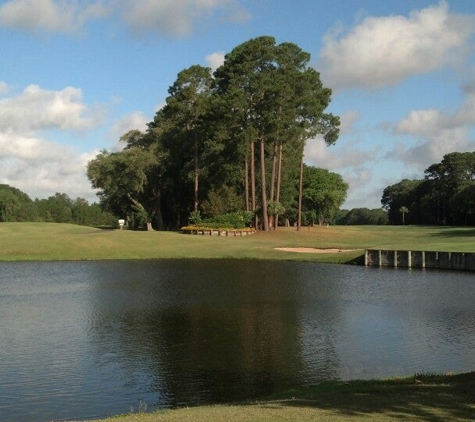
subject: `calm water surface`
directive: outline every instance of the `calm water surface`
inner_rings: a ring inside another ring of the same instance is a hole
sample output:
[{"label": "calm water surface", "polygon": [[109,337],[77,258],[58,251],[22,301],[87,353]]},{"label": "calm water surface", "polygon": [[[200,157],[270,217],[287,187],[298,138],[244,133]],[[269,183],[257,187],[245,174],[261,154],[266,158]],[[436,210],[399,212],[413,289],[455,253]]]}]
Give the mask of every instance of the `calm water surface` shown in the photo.
[{"label": "calm water surface", "polygon": [[468,273],[385,269],[289,262],[172,260],[163,261],[62,262],[48,263],[0,263],[0,421],[42,421],[99,417],[138,410],[141,402],[149,409],[246,399],[292,387],[311,384],[322,380],[368,378],[428,372],[466,371],[475,369],[475,276]]}]

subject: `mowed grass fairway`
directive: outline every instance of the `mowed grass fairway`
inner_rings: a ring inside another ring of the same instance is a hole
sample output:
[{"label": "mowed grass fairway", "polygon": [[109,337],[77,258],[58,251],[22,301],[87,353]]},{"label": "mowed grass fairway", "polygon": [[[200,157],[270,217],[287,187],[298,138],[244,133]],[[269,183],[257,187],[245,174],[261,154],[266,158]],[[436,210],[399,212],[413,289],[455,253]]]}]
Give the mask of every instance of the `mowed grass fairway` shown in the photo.
[{"label": "mowed grass fairway", "polygon": [[[250,236],[236,237],[186,235],[179,232],[138,232],[123,230],[104,230],[68,224],[46,223],[0,223],[0,261],[29,260],[88,260],[121,259],[215,258],[302,260],[316,262],[345,263],[361,259],[365,248],[409,250],[475,252],[475,228],[403,226],[339,226],[303,228],[299,232],[294,228],[282,228],[269,232],[258,232]],[[274,249],[279,247],[296,248],[334,248],[351,251],[328,254],[285,252]]]}]

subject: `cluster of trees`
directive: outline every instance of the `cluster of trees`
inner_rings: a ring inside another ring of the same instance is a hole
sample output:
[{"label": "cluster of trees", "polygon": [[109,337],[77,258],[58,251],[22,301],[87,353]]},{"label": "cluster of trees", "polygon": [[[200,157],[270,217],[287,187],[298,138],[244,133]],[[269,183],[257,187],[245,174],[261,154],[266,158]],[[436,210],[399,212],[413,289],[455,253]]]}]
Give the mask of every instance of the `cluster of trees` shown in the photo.
[{"label": "cluster of trees", "polygon": [[349,186],[339,174],[324,169],[308,166],[304,164],[303,177],[302,202],[302,224],[307,225],[330,223],[335,223],[339,209],[345,200]]},{"label": "cluster of trees", "polygon": [[336,142],[339,132],[339,118],[325,111],[330,101],[331,90],[322,85],[318,72],[309,66],[310,55],[291,43],[276,44],[274,37],[265,36],[250,40],[238,46],[225,56],[224,64],[213,73],[209,68],[195,65],[180,72],[169,90],[165,106],[157,112],[144,134],[136,129],[120,137],[126,147],[120,152],[101,151],[88,165],[87,174],[100,199],[101,206],[115,215],[125,217],[132,228],[146,225],[158,229],[174,229],[188,224],[190,213],[200,213],[207,217],[238,211],[250,211],[255,215],[254,224],[267,231],[285,220],[299,225],[303,222],[323,221],[335,214],[345,199],[348,186],[333,173],[303,165],[303,152],[306,141],[320,134],[329,146]]},{"label": "cluster of trees", "polygon": [[46,199],[40,199],[36,198],[34,201],[25,193],[16,188],[5,184],[0,184],[0,222],[45,222],[68,223],[97,227],[102,226],[117,226],[117,219],[111,214],[102,210],[98,203],[89,204],[87,200],[83,198],[77,198],[73,200],[63,193],[58,193]]},{"label": "cluster of trees", "polygon": [[445,155],[440,163],[431,164],[425,171],[425,178],[420,180],[413,180],[403,179],[399,183],[386,187],[383,192],[382,201],[383,206],[388,212],[390,224],[420,224],[443,225],[475,225],[475,152],[454,152]]},{"label": "cluster of trees", "polygon": [[340,210],[335,221],[336,224],[341,225],[386,225],[389,223],[388,212],[382,209],[355,208],[351,210]]}]

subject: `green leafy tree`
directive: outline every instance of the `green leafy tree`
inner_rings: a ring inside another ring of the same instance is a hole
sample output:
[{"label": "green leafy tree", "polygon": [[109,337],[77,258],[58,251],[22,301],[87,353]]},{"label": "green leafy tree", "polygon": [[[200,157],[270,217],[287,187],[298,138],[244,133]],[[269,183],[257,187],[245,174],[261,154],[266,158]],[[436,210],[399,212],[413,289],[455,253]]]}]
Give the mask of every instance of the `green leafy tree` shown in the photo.
[{"label": "green leafy tree", "polygon": [[103,211],[97,203],[90,204],[86,199],[78,197],[71,202],[72,219],[75,224],[96,227],[104,226],[113,227],[117,226],[117,218],[110,213]]},{"label": "green leafy tree", "polygon": [[[162,112],[173,124],[173,143],[178,146],[178,152],[182,161],[183,170],[188,172],[188,176],[193,180],[193,210],[198,211],[199,199],[200,158],[204,153],[201,148],[204,144],[206,136],[206,117],[209,107],[213,79],[209,68],[195,65],[178,73],[177,79],[169,89],[169,95],[167,103]],[[192,169],[188,169],[192,163]]]},{"label": "green leafy tree", "polygon": [[348,185],[339,174],[327,170],[306,165],[304,165],[303,180],[303,211],[307,223],[312,223],[317,220],[321,226],[324,222],[328,222],[333,220],[340,207],[347,198]]},{"label": "green leafy tree", "polygon": [[467,185],[461,190],[451,197],[450,201],[450,205],[452,216],[453,221],[457,224],[462,225],[475,225],[475,182]]},{"label": "green leafy tree", "polygon": [[4,222],[8,222],[17,221],[17,215],[21,206],[20,201],[14,193],[9,190],[5,190],[0,191],[0,221]]},{"label": "green leafy tree", "polygon": [[412,209],[416,207],[414,204],[416,203],[418,199],[417,188],[422,184],[423,180],[415,180],[403,179],[403,180],[393,185],[389,186],[384,189],[381,201],[384,209],[388,212],[388,216],[390,224],[400,224],[401,220],[400,216],[401,214],[400,210],[402,206],[408,206]]},{"label": "green leafy tree", "polygon": [[[407,223],[414,224],[435,224],[444,225],[448,224],[457,225],[472,224],[473,220],[471,208],[472,201],[471,196],[475,182],[475,152],[454,152],[445,155],[441,162],[430,165],[425,171],[425,180],[410,180],[404,179],[398,183],[387,187],[383,192],[382,201],[383,207],[388,211],[389,221],[393,224]],[[404,210],[411,209],[410,213]]]},{"label": "green leafy tree", "polygon": [[388,224],[388,216],[386,211],[382,209],[355,208],[345,212],[338,216],[336,220],[336,224],[345,225],[384,225]]},{"label": "green leafy tree", "polygon": [[[328,143],[334,143],[338,135],[339,119],[323,112],[330,100],[331,90],[324,88],[316,71],[308,66],[310,56],[294,44],[288,43],[276,45],[274,38],[266,36],[250,40],[238,46],[230,53],[226,55],[224,63],[215,73],[218,94],[222,96],[222,104],[233,112],[229,121],[236,139],[243,143],[239,151],[244,155],[246,190],[250,187],[251,195],[246,194],[246,198],[250,196],[253,210],[257,209],[257,197],[260,196],[261,216],[264,230],[269,230],[268,199],[280,201],[280,178],[281,170],[277,170],[277,163],[282,164],[281,145],[288,140],[302,144],[299,149],[303,154],[303,144],[305,140],[321,132]],[[268,185],[267,162],[270,159],[272,165],[270,190]],[[259,180],[256,179],[256,163],[259,163]],[[247,184],[249,166],[251,177]],[[277,189],[273,188],[275,180],[278,185]],[[256,195],[256,189],[260,189],[260,195]]]},{"label": "green leafy tree", "polygon": [[[286,217],[294,214],[296,185],[306,140],[321,135],[329,146],[338,138],[339,118],[325,112],[331,98],[331,90],[322,86],[319,73],[309,66],[311,56],[292,43],[276,44],[274,37],[258,37],[238,46],[225,56],[224,64],[211,75],[210,69],[194,65],[179,73],[176,80],[169,89],[165,106],[156,113],[145,134],[133,130],[123,137],[128,146],[118,157],[103,151],[88,167],[88,174],[93,185],[98,188],[102,204],[109,210],[138,216],[146,214],[148,219],[154,214],[157,226],[178,227],[187,220],[192,211],[203,211],[203,199],[209,202],[222,186],[227,186],[237,195],[242,197],[244,209],[259,213],[263,229],[268,231],[270,218],[278,225],[279,216],[269,209],[269,203],[280,203],[285,209]],[[137,149],[154,157],[156,163],[145,168],[141,164],[135,165],[136,173],[129,168],[125,172],[144,175],[138,185],[132,182],[117,190],[106,180],[105,173],[115,174],[120,161],[133,162],[131,154],[124,151]]]},{"label": "green leafy tree", "polygon": [[35,203],[39,212],[40,216],[45,222],[66,223],[73,223],[72,212],[72,201],[67,194],[58,192],[46,199],[36,199]]},{"label": "green leafy tree", "polygon": [[233,187],[223,186],[216,190],[210,191],[207,199],[202,203],[202,207],[203,212],[206,217],[212,217],[242,210],[244,209],[243,198],[236,194]]},{"label": "green leafy tree", "polygon": [[460,224],[456,217],[459,213],[451,208],[451,204],[454,204],[451,199],[473,183],[475,179],[475,152],[468,152],[462,153],[458,152],[454,152],[445,155],[440,163],[431,164],[425,171],[426,178],[432,186],[432,196],[436,204],[437,214],[437,222],[440,224]]},{"label": "green leafy tree", "polygon": [[34,203],[27,194],[14,187],[4,184],[0,184],[0,221],[7,222],[11,222],[34,221],[38,219],[37,210]]},{"label": "green leafy tree", "polygon": [[157,157],[149,151],[136,146],[132,146],[120,152],[114,153],[103,151],[94,159],[87,164],[87,175],[94,189],[99,189],[98,195],[104,208],[116,215],[126,217],[131,225],[136,228],[146,224],[147,229],[151,230],[151,221],[155,211],[153,198],[150,194],[149,176],[157,164]]}]

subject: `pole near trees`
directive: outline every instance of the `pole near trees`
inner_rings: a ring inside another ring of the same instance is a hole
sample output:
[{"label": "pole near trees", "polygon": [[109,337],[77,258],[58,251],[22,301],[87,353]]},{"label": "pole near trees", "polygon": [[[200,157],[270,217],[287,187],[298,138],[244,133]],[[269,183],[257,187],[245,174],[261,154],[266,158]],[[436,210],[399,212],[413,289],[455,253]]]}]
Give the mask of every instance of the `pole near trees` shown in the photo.
[{"label": "pole near trees", "polygon": [[303,162],[304,156],[302,152],[301,159],[300,170],[299,185],[299,189],[298,208],[297,231],[300,231],[301,227],[302,211],[302,206],[303,186]]},{"label": "pole near trees", "polygon": [[[279,149],[278,170],[277,179],[276,198],[276,202],[280,202],[280,195],[281,183],[282,163],[282,143],[280,143],[279,145]],[[278,213],[275,215],[274,230],[278,228],[278,221],[279,215]]]},{"label": "pole near trees", "polygon": [[409,212],[408,208],[405,206],[401,206],[399,211],[402,215],[402,224],[405,225],[405,214]]},{"label": "pole near trees", "polygon": [[261,178],[262,208],[263,230],[268,232],[269,228],[269,223],[267,205],[267,193],[266,184],[265,161],[265,145],[264,140],[265,139],[261,138],[260,143],[260,150],[261,172]]}]

